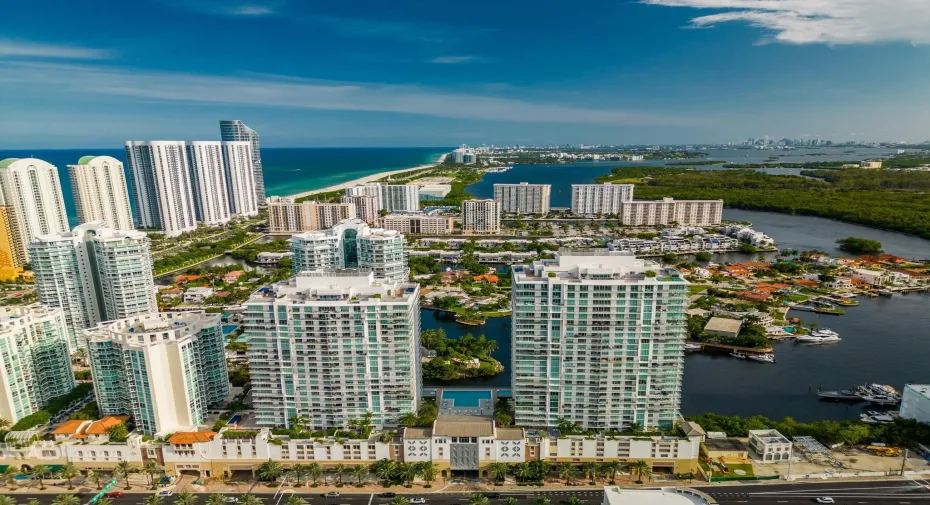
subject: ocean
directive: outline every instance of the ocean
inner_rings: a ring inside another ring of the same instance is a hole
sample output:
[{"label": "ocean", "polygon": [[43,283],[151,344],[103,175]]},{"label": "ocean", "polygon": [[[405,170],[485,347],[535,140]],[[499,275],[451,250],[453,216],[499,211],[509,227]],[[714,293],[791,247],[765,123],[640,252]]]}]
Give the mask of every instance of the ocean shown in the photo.
[{"label": "ocean", "polygon": [[[450,152],[453,148],[428,148],[415,147],[411,148],[262,148],[263,170],[267,196],[284,196],[326,187],[380,172],[407,168],[436,161],[442,154]],[[83,155],[108,155],[120,160],[125,164],[125,151],[121,149],[62,149],[58,150],[0,150],[0,159],[33,157],[49,162],[58,168],[67,212],[72,226],[77,225],[77,218],[67,166],[76,162]],[[130,200],[135,199],[130,190]]]}]

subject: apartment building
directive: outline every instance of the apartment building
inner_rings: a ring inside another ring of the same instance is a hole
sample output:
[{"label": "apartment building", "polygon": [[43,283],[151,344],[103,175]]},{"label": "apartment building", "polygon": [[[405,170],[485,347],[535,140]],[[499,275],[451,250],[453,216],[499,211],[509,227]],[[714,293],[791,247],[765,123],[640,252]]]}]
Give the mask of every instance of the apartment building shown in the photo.
[{"label": "apartment building", "polygon": [[18,224],[15,215],[15,211],[13,207],[8,205],[0,205],[0,268],[18,268],[27,263],[26,251],[24,245],[20,242],[22,238],[17,228]]},{"label": "apartment building", "polygon": [[252,166],[255,160],[253,156],[252,143],[248,141],[222,141],[221,145],[223,150],[224,173],[228,192],[227,198],[231,213],[236,216],[253,217],[258,215],[259,202],[264,202],[264,197],[259,199],[255,196],[260,193],[263,195],[264,189],[257,189],[256,173],[261,178],[261,166],[257,170]]},{"label": "apartment building", "polygon": [[402,185],[395,185],[376,183],[346,188],[345,193],[346,196],[377,196],[380,201],[380,208],[390,212],[401,211],[415,211],[420,209],[419,201],[420,199],[419,190],[419,186],[414,184]]},{"label": "apartment building", "polygon": [[21,419],[45,407],[50,400],[69,393],[75,386],[68,349],[68,330],[62,310],[37,304],[32,305],[0,307],[0,396],[0,417],[14,424]]},{"label": "apartment building", "polygon": [[620,215],[623,203],[632,201],[634,184],[615,184],[605,183],[603,184],[572,184],[571,213],[579,215]]},{"label": "apartment building", "polygon": [[461,207],[462,211],[462,231],[466,234],[499,234],[501,229],[501,218],[500,205],[497,201],[490,199],[484,200],[467,200],[463,201]]},{"label": "apartment building", "polygon": [[126,141],[125,147],[133,188],[137,213],[137,223],[144,228],[160,228],[167,237],[173,237],[195,230],[197,226],[197,214],[192,177],[186,144],[182,141]]},{"label": "apartment building", "polygon": [[621,223],[628,226],[663,226],[676,223],[682,226],[709,226],[720,225],[722,218],[723,200],[676,200],[672,198],[665,198],[656,201],[632,200],[622,204]]},{"label": "apartment building", "polygon": [[220,314],[208,314],[204,310],[172,313],[150,313],[106,322],[84,331],[97,402],[102,415],[131,415],[137,429],[148,435],[194,429],[205,422],[208,408],[220,405],[230,393]]},{"label": "apartment building", "polygon": [[453,233],[454,227],[454,220],[451,216],[447,216],[420,214],[391,214],[378,218],[377,224],[380,228],[397,231],[401,233],[415,235],[449,235]]},{"label": "apartment building", "polygon": [[102,221],[113,229],[130,230],[135,229],[129,199],[129,193],[123,165],[119,160],[109,156],[84,156],[74,165],[68,165],[69,175],[79,223]]},{"label": "apartment building", "polygon": [[0,161],[0,204],[9,207],[8,216],[12,225],[10,229],[16,236],[11,245],[20,249],[13,257],[24,257],[28,260],[28,253],[24,247],[37,236],[68,231],[68,223],[59,176],[56,167],[42,160],[31,158],[20,159],[10,158]]},{"label": "apartment building", "polygon": [[266,199],[269,233],[276,234],[290,234],[329,228],[346,219],[355,219],[357,215],[356,208],[353,203],[342,203],[326,204],[313,201],[296,202],[294,198],[273,196]]},{"label": "apartment building", "polygon": [[351,196],[347,195],[342,197],[341,202],[344,204],[351,204],[355,206],[357,217],[369,224],[375,224],[379,216],[379,212],[381,209],[379,197],[367,195],[361,195]]},{"label": "apartment building", "polygon": [[82,224],[70,232],[37,237],[28,247],[34,273],[38,300],[45,305],[62,309],[69,329],[69,345],[72,352],[85,347],[80,331],[103,321],[149,313],[157,310],[150,249],[150,241],[145,233],[133,230],[112,230],[103,221]]},{"label": "apartment building", "polygon": [[[262,205],[265,201],[265,188],[263,178],[263,170],[260,152],[260,143],[258,133],[247,126],[241,120],[220,120],[221,139],[224,143],[245,142],[249,143],[249,153],[254,195],[254,200],[257,205]],[[246,189],[243,183],[236,189],[237,191]]]},{"label": "apartment building", "polygon": [[254,295],[245,303],[245,334],[249,341],[249,356],[255,421],[263,426],[288,426],[295,415],[305,417],[312,428],[345,427],[351,419],[361,419],[371,411],[375,427],[396,426],[403,414],[417,410],[421,396],[419,287],[416,283],[378,281],[371,272],[354,269],[305,272]]},{"label": "apartment building", "polygon": [[192,192],[195,212],[197,221],[204,225],[213,226],[222,225],[229,222],[232,215],[228,197],[229,193],[224,165],[223,148],[220,141],[194,141],[185,143],[191,172]]},{"label": "apartment building", "polygon": [[624,429],[634,423],[646,427],[669,428],[678,417],[683,361],[687,283],[676,269],[664,268],[656,263],[635,258],[632,254],[597,250],[575,251],[563,248],[554,260],[545,260],[514,268],[512,297],[513,317],[512,389],[516,404],[516,424],[527,426],[555,426],[560,418],[576,422],[584,429]]},{"label": "apartment building", "polygon": [[369,270],[374,273],[375,278],[395,282],[405,282],[409,275],[405,245],[405,237],[397,231],[371,228],[359,219],[349,219],[341,222],[327,230],[303,233],[292,236],[291,243],[293,274],[311,270],[358,268]]},{"label": "apartment building", "polygon": [[537,214],[544,215],[549,213],[550,208],[551,184],[531,184],[522,182],[518,184],[494,184],[494,200],[500,204],[501,212],[513,214]]}]

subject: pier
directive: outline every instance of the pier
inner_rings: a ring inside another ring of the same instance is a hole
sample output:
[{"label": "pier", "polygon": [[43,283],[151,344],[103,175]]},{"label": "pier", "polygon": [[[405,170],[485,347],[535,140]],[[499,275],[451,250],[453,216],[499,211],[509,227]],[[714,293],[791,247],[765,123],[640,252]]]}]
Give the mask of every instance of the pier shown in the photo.
[{"label": "pier", "polygon": [[702,346],[702,350],[709,348],[733,352],[741,352],[759,354],[773,353],[774,351],[772,347],[758,348],[749,348],[723,344],[713,343],[693,342]]}]

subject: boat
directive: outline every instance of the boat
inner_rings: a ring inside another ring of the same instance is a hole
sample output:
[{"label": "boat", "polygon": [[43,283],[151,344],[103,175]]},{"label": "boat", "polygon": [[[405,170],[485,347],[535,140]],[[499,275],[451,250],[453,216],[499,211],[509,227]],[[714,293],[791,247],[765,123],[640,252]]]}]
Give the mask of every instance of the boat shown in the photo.
[{"label": "boat", "polygon": [[746,359],[749,357],[745,354],[744,354],[737,352],[731,352],[730,355],[739,359]]},{"label": "boat", "polygon": [[857,402],[862,401],[862,397],[853,390],[839,390],[837,391],[818,391],[818,397],[823,400],[842,402]]},{"label": "boat", "polygon": [[761,354],[751,354],[747,356],[747,358],[758,362],[767,363],[774,363],[776,362],[774,354],[768,353]]},{"label": "boat", "polygon": [[702,345],[698,343],[686,342],[683,347],[686,352],[691,352],[700,351],[704,348],[703,347]]},{"label": "boat", "polygon": [[893,294],[893,292],[889,290],[882,289],[877,291],[877,294],[884,297],[891,297]]},{"label": "boat", "polygon": [[896,405],[901,402],[901,395],[895,389],[890,386],[877,384],[860,385],[857,389],[857,393],[863,400],[876,405]]},{"label": "boat", "polygon": [[798,342],[812,344],[822,344],[839,342],[841,339],[838,333],[828,329],[819,329],[807,335],[798,336],[796,340]]},{"label": "boat", "polygon": [[894,416],[888,414],[884,414],[877,412],[872,411],[860,415],[860,421],[867,424],[892,424],[895,420]]}]

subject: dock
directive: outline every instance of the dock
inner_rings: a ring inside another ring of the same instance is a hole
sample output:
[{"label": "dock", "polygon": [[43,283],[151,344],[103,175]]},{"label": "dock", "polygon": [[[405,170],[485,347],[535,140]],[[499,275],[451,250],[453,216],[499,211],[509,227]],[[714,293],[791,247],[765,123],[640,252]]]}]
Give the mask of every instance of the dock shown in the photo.
[{"label": "dock", "polygon": [[755,353],[760,354],[772,353],[774,351],[772,347],[758,348],[749,348],[715,343],[693,342],[702,346],[702,350],[709,349],[716,349],[733,352]]}]

